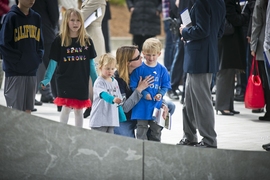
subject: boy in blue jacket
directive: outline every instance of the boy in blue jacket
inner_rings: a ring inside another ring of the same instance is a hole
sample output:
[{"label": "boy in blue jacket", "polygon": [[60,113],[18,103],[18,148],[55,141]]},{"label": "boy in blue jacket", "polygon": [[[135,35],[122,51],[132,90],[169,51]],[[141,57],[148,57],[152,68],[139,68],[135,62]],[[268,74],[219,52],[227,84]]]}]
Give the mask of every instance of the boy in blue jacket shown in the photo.
[{"label": "boy in blue jacket", "polygon": [[5,73],[4,95],[6,100],[7,107],[24,111],[30,113],[34,106],[36,86],[36,73],[39,65],[42,61],[43,51],[43,41],[41,29],[41,19],[40,15],[31,9],[35,1],[36,0],[19,0],[17,5],[13,5],[5,17],[0,34],[0,51],[3,56],[3,69]]}]

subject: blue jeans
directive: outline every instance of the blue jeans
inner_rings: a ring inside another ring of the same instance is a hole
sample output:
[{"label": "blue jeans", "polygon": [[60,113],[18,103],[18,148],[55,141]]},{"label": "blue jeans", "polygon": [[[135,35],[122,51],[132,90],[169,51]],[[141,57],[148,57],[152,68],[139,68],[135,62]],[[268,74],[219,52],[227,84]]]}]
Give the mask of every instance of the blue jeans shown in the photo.
[{"label": "blue jeans", "polygon": [[173,114],[175,110],[175,105],[172,101],[166,100],[165,103],[168,107],[170,115],[174,115]]},{"label": "blue jeans", "polygon": [[128,137],[135,138],[135,133],[134,131],[136,128],[137,121],[135,120],[131,120],[133,121],[120,122],[120,123],[119,127],[115,127],[114,130],[114,134],[115,134]]},{"label": "blue jeans", "polygon": [[171,67],[173,62],[174,56],[175,42],[172,32],[170,30],[170,22],[171,21],[167,20],[162,21],[164,22],[164,29],[166,36],[165,43],[164,60],[164,65],[167,69],[169,72],[171,69]]}]

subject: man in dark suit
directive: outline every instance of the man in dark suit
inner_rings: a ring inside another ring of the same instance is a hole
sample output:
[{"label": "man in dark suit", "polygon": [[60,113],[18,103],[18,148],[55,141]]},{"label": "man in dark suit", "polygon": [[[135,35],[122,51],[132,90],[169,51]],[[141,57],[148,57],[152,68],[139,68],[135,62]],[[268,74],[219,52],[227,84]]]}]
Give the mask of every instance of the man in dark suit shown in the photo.
[{"label": "man in dark suit", "polygon": [[[217,72],[219,64],[218,57],[218,38],[222,37],[224,29],[225,13],[225,5],[223,0],[217,0],[213,1],[209,0],[196,0],[190,11],[190,14],[192,25],[187,27],[182,24],[179,29],[182,36],[182,40],[185,42],[184,71],[187,73],[185,102],[183,108],[183,126],[184,134],[183,138],[179,143],[179,145],[194,145],[198,147],[204,147],[217,148],[216,132],[214,128],[215,120],[211,97],[210,87],[212,78],[212,74]],[[196,129],[197,129],[203,138],[198,144]]]},{"label": "man in dark suit", "polygon": [[[44,51],[43,62],[39,67],[37,74],[37,80],[38,84],[41,80],[43,80],[45,72],[50,60],[49,57],[52,42],[53,42],[58,32],[59,14],[58,1],[44,0],[39,0],[34,3],[32,9],[35,11],[40,14],[42,21],[42,31],[44,39]],[[56,84],[54,75],[50,85],[49,86],[48,84],[44,90],[40,90],[41,96],[41,102],[50,103],[52,103],[54,99],[57,95]],[[37,101],[36,100],[35,105],[39,105],[43,104]],[[39,83],[38,85],[37,89],[38,91]]]}]

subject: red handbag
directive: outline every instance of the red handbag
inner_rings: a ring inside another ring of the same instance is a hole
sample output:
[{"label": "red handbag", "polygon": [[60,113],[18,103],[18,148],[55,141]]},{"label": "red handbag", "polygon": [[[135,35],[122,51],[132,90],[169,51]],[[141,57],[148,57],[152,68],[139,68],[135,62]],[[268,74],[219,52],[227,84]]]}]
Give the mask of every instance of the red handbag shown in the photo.
[{"label": "red handbag", "polygon": [[264,108],[265,104],[265,101],[263,88],[260,76],[259,77],[258,63],[255,56],[254,56],[252,61],[252,65],[249,76],[246,89],[244,103],[245,101],[245,108],[252,109],[257,109]]}]

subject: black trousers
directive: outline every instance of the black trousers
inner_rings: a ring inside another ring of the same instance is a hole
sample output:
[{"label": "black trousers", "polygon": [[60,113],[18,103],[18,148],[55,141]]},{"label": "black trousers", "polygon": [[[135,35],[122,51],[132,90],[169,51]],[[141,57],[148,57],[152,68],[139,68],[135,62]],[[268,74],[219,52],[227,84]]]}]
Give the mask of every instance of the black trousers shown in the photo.
[{"label": "black trousers", "polygon": [[171,76],[171,86],[173,90],[179,89],[178,88],[179,84],[183,77],[184,73],[183,69],[184,55],[184,42],[179,39],[178,46],[178,52],[175,56],[173,61],[170,74]]},{"label": "black trousers", "polygon": [[[49,64],[50,59],[49,58],[51,46],[51,43],[44,43],[44,48],[43,63],[39,66],[37,74],[37,83],[39,88],[39,82],[43,80],[46,70]],[[41,95],[47,97],[51,95],[52,93],[53,97],[57,97],[57,86],[55,76],[54,74],[51,80],[50,85],[47,85],[45,90],[40,90]]]},{"label": "black trousers", "polygon": [[156,37],[153,35],[133,35],[133,44],[138,46],[138,49],[141,53],[142,47],[142,46],[145,40],[152,37]]},{"label": "black trousers", "polygon": [[259,72],[262,82],[263,85],[264,95],[266,106],[265,105],[266,112],[265,116],[270,117],[270,88],[269,90],[268,86],[269,88],[268,81],[266,73],[264,61],[258,61],[258,64]]}]

